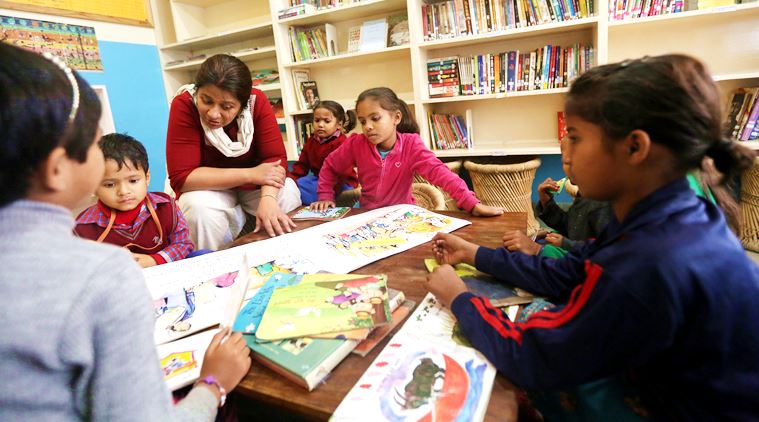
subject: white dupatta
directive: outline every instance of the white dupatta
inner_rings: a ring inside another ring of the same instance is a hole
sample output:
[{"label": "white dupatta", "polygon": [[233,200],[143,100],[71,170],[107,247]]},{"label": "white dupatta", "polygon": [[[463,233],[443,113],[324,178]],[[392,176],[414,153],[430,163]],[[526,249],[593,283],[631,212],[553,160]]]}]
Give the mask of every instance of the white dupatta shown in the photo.
[{"label": "white dupatta", "polygon": [[[255,95],[251,95],[246,108],[245,106],[236,119],[238,126],[237,141],[232,141],[222,128],[212,129],[207,126],[201,117],[200,122],[204,131],[206,143],[213,146],[223,154],[228,157],[238,157],[247,153],[252,144],[254,129],[252,114],[252,109],[255,102]],[[189,92],[193,100],[193,104],[197,107],[196,100],[197,102],[196,94],[197,90],[194,84],[188,84],[181,87],[175,95],[175,97],[185,92]]]}]

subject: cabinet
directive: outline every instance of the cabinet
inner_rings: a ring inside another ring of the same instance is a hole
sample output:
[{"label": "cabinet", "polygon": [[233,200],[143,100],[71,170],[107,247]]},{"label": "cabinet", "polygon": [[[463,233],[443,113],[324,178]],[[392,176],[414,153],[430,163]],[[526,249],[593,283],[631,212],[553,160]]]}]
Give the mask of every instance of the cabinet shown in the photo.
[{"label": "cabinet", "polygon": [[[310,111],[300,109],[291,72],[295,69],[308,69],[312,80],[317,81],[320,98],[338,101],[347,109],[353,108],[356,97],[362,90],[377,86],[388,86],[407,102],[420,125],[423,139],[430,142],[427,114],[435,113],[471,114],[474,144],[472,149],[436,150],[438,156],[478,156],[558,154],[557,135],[557,112],[562,110],[567,88],[439,98],[429,98],[426,61],[450,56],[496,53],[512,50],[529,51],[548,44],[566,46],[578,43],[594,46],[594,66],[630,58],[668,53],[685,53],[697,57],[708,65],[723,91],[726,103],[729,92],[738,86],[759,86],[759,2],[622,21],[608,21],[609,5],[605,0],[594,0],[594,15],[585,18],[447,39],[424,40],[422,8],[426,0],[365,0],[307,14],[279,19],[276,12],[289,6],[288,0],[251,1],[235,0],[152,0],[166,84],[167,98],[171,98],[179,86],[190,81],[202,59],[167,66],[169,61],[199,53],[231,52],[250,64],[251,68],[272,67],[279,69],[281,83],[267,88],[283,98],[285,117],[281,122],[285,129],[283,136],[290,160],[297,159],[297,120],[310,118]],[[348,31],[365,21],[405,12],[409,18],[410,44],[369,52],[348,52]],[[304,27],[327,24],[336,27],[338,56],[294,62],[288,30],[291,26]]]}]

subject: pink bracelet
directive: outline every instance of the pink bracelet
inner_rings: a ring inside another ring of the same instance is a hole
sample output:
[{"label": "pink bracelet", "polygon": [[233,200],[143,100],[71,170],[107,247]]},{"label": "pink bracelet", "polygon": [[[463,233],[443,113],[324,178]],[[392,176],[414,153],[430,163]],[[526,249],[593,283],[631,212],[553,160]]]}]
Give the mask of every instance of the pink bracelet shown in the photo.
[{"label": "pink bracelet", "polygon": [[220,400],[219,407],[221,407],[225,404],[226,398],[226,391],[219,382],[212,374],[206,377],[197,380],[194,385],[196,386],[201,383],[208,385],[213,385],[217,387],[220,393]]}]

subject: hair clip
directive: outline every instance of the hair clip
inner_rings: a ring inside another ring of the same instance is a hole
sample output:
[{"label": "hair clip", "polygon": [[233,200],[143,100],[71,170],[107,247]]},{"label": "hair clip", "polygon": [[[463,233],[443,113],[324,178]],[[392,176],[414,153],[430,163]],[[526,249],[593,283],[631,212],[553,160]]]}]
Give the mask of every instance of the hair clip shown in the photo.
[{"label": "hair clip", "polygon": [[80,94],[77,82],[72,70],[58,57],[48,52],[44,52],[42,56],[54,63],[58,68],[64,72],[72,87],[72,106],[68,118],[68,123],[71,124],[75,119],[79,106]]}]

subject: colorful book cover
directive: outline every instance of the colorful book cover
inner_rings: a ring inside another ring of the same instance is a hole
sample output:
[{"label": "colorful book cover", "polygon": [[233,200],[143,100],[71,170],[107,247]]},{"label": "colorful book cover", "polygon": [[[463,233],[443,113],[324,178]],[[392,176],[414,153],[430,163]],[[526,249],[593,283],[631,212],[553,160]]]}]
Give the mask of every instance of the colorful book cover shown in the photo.
[{"label": "colorful book cover", "polygon": [[350,207],[336,207],[328,208],[323,211],[319,211],[313,210],[308,207],[303,207],[295,213],[292,217],[293,220],[336,220],[346,215],[350,211]]},{"label": "colorful book cover", "polygon": [[401,305],[392,311],[392,319],[391,323],[380,327],[378,327],[371,331],[368,336],[355,347],[352,352],[363,357],[370,353],[384,338],[404,321],[413,310],[416,304],[416,302],[409,300],[405,300]]},{"label": "colorful book cover", "polygon": [[[479,271],[474,267],[463,263],[459,263],[454,268],[456,273],[466,285],[469,291],[476,295],[488,298],[493,306],[499,307],[508,305],[528,303],[533,299],[532,295],[523,290],[516,288],[498,280],[494,277],[488,274]],[[425,259],[425,266],[429,272],[432,272],[435,268],[439,266],[435,259]]]},{"label": "colorful book cover", "polygon": [[161,367],[164,375],[164,379],[169,389],[173,391],[190,384],[199,378],[204,356],[211,340],[218,330],[214,329],[206,331],[168,343],[157,346],[157,351]]},{"label": "colorful book cover", "polygon": [[302,282],[295,286],[276,289],[273,293],[256,332],[256,337],[260,340],[269,341],[365,328],[370,328],[388,323],[391,318],[388,302],[386,279],[384,275],[351,278],[343,275],[322,274],[325,280],[308,283]]},{"label": "colorful book cover", "polygon": [[244,335],[244,339],[252,351],[254,359],[288,379],[306,388],[310,391],[320,384],[324,379],[350,352],[358,342],[353,340],[329,339],[295,338],[275,342],[259,343],[254,335]]},{"label": "colorful book cover", "polygon": [[246,304],[237,316],[233,326],[233,331],[248,334],[254,334],[259,326],[262,317],[273,292],[276,288],[296,285],[300,282],[301,276],[294,274],[273,273],[266,282]]},{"label": "colorful book cover", "polygon": [[[372,336],[371,334],[386,327],[397,325],[395,320],[391,319],[390,323],[379,327],[371,328],[364,328],[347,331],[315,335],[309,336],[315,338],[330,338],[335,339],[364,340]],[[388,288],[388,301],[391,314],[391,318],[395,318],[395,310],[405,302],[405,294],[399,290]]]}]

